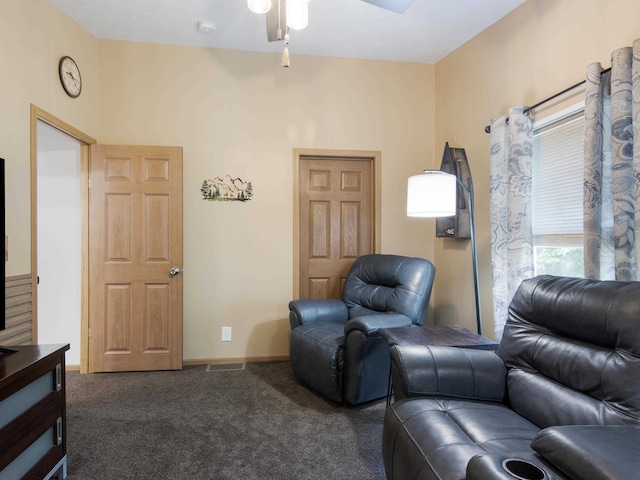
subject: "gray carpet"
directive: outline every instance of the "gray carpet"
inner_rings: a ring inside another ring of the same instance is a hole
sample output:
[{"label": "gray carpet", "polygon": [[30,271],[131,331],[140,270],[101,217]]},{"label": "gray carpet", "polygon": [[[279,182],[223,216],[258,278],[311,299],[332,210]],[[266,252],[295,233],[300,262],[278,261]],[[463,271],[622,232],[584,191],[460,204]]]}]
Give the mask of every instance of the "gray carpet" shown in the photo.
[{"label": "gray carpet", "polygon": [[179,372],[122,373],[81,375],[76,372],[67,372],[67,422],[68,480],[184,479],[195,480],[254,479],[305,480],[326,479],[381,480],[385,479],[381,455],[381,438],[385,404],[384,400],[358,407],[342,407],[323,399],[295,381],[288,362],[249,363],[243,371],[206,372],[206,366],[187,367]]}]

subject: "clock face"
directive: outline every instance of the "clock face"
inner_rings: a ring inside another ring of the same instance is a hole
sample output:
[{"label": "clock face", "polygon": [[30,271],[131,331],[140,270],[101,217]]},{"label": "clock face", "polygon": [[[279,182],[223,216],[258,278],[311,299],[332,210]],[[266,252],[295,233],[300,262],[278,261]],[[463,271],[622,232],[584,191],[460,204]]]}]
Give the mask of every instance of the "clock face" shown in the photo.
[{"label": "clock face", "polygon": [[75,98],[80,95],[82,87],[82,82],[80,72],[78,67],[74,60],[71,57],[65,56],[60,59],[59,66],[59,74],[61,83],[65,91],[70,97]]}]

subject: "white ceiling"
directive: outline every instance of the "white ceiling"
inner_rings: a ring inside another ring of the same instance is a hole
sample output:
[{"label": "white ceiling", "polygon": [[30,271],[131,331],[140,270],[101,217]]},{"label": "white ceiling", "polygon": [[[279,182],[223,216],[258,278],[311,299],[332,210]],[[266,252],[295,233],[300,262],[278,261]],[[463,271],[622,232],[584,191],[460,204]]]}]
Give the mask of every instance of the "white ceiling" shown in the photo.
[{"label": "white ceiling", "polygon": [[[301,31],[291,31],[289,48],[292,59],[296,54],[435,63],[524,2],[526,0],[417,0],[402,14],[391,12],[359,0],[311,0],[309,4],[309,26]],[[283,42],[268,43],[266,39],[266,22],[265,17],[248,11],[246,0],[49,0],[55,5],[99,39],[110,39],[268,52],[282,52]],[[200,20],[213,21],[217,27],[209,34],[199,33],[194,26]]]}]

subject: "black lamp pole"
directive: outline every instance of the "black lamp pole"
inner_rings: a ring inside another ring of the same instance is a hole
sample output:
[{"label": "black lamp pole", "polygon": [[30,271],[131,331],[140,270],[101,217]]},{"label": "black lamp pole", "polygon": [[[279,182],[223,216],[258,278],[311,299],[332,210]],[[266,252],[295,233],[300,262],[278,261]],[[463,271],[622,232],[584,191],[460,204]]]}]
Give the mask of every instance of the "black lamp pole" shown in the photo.
[{"label": "black lamp pole", "polygon": [[467,180],[468,184],[466,185],[456,176],[457,183],[463,187],[467,191],[469,199],[470,234],[472,254],[473,275],[474,283],[477,329],[478,334],[482,335],[482,325],[480,301],[479,282],[478,275],[477,252],[475,234],[474,205],[473,190],[472,180],[470,176]]}]

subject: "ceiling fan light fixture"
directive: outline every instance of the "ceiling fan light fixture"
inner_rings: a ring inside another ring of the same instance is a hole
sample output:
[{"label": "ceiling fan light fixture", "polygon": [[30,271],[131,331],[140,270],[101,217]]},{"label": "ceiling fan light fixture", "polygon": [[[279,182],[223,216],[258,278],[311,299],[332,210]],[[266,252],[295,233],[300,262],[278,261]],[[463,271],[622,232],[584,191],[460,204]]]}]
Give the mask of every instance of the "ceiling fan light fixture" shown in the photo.
[{"label": "ceiling fan light fixture", "polygon": [[266,13],[271,9],[271,0],[247,0],[247,5],[250,10],[255,13],[261,14]]},{"label": "ceiling fan light fixture", "polygon": [[309,0],[286,0],[286,21],[288,27],[294,30],[302,30],[308,26],[308,4]]}]

